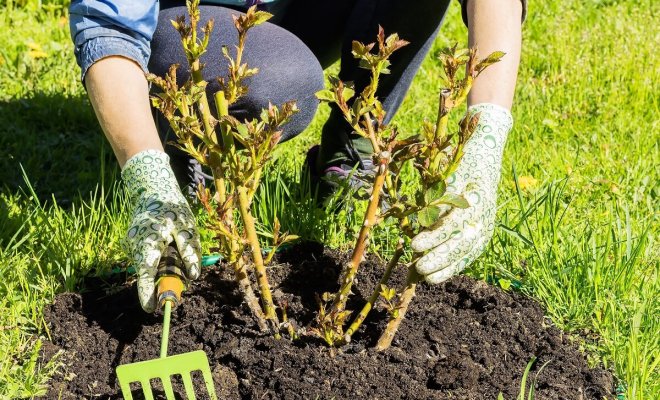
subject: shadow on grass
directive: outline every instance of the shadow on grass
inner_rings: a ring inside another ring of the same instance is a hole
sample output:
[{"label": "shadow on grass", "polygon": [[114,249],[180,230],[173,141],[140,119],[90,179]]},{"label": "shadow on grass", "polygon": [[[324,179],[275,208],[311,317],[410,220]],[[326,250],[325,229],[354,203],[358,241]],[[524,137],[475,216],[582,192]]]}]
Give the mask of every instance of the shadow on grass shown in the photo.
[{"label": "shadow on grass", "polygon": [[80,194],[85,194],[93,190],[100,184],[107,186],[114,180],[118,173],[118,168],[112,152],[101,131],[90,104],[84,95],[69,96],[59,94],[35,94],[28,98],[15,99],[0,102],[0,146],[2,155],[0,159],[0,184],[4,189],[13,192],[20,190],[27,191],[27,185],[24,178],[22,169],[40,199],[49,200],[54,196],[59,205],[68,205]]}]

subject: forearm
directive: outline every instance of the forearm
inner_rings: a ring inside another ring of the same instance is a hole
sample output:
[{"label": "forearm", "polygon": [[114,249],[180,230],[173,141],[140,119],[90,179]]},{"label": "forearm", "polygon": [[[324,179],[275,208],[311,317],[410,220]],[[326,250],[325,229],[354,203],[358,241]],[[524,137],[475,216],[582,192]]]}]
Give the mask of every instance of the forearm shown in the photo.
[{"label": "forearm", "polygon": [[480,56],[483,57],[495,51],[502,51],[506,53],[502,60],[486,69],[475,81],[469,94],[468,105],[483,103],[492,103],[510,110],[512,105],[521,51],[521,24],[522,6],[520,0],[469,0],[467,4],[469,39],[470,47],[477,46]]},{"label": "forearm", "polygon": [[89,97],[99,122],[107,138],[111,145],[121,167],[132,156],[146,149],[163,150],[150,109],[148,85],[143,71],[135,62],[123,57],[114,56],[102,59],[92,65],[85,76],[85,81]]}]

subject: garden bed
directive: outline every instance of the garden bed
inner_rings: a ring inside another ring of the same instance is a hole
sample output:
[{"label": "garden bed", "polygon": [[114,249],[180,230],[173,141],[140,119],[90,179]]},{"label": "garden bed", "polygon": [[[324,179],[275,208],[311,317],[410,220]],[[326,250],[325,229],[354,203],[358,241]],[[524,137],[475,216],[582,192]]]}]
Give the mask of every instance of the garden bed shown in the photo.
[{"label": "garden bed", "polygon": [[[384,312],[374,312],[348,346],[332,352],[317,338],[305,335],[299,341],[279,340],[260,333],[247,307],[243,306],[230,272],[220,267],[206,270],[184,295],[185,301],[173,313],[169,354],[203,349],[208,355],[220,399],[334,399],[353,398],[384,399],[495,399],[501,391],[506,399],[517,398],[524,369],[533,356],[539,357],[530,375],[530,382],[542,365],[549,361],[538,377],[536,399],[592,399],[613,398],[614,378],[608,371],[588,367],[584,356],[570,337],[551,325],[536,301],[465,277],[456,277],[439,286],[420,285],[412,305],[390,349],[380,354],[372,349],[386,321]],[[45,314],[53,341],[43,346],[43,358],[48,359],[60,349],[66,350],[59,360],[65,364],[51,382],[47,398],[121,398],[114,372],[116,365],[157,358],[160,341],[161,317],[144,313],[140,308],[134,284],[90,281],[86,293],[58,295]],[[347,259],[346,255],[311,244],[297,245],[280,254],[271,271],[275,297],[288,299],[288,315],[300,326],[309,326],[317,309],[315,294],[335,290],[341,263]],[[356,309],[371,292],[382,268],[379,262],[373,260],[363,264],[349,309]],[[404,271],[401,267],[393,279],[398,282],[403,279]]]}]

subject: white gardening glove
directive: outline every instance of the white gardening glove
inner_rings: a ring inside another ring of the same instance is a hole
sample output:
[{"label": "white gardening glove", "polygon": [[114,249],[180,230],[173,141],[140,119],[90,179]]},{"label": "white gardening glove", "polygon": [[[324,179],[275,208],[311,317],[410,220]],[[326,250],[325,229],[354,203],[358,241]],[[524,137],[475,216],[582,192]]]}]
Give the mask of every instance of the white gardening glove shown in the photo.
[{"label": "white gardening glove", "polygon": [[456,194],[462,194],[471,206],[465,209],[454,208],[443,220],[439,227],[431,231],[422,232],[412,239],[412,249],[416,252],[428,252],[417,261],[416,270],[430,283],[441,283],[461,271],[482,253],[493,235],[496,210],[497,187],[499,182],[504,144],[513,122],[510,112],[499,106],[487,103],[482,103],[469,107],[468,112],[469,116],[480,112],[480,117],[475,131],[464,147],[464,155],[455,172],[447,181],[447,191]]},{"label": "white gardening glove", "polygon": [[169,156],[162,151],[152,150],[145,150],[131,157],[123,167],[122,176],[133,210],[131,224],[124,243],[132,263],[138,273],[138,292],[140,303],[145,311],[152,312],[156,309],[155,279],[159,261],[169,243],[175,242],[181,256],[185,269],[185,278],[196,279],[200,273],[200,241],[191,209],[181,192],[169,163]]}]

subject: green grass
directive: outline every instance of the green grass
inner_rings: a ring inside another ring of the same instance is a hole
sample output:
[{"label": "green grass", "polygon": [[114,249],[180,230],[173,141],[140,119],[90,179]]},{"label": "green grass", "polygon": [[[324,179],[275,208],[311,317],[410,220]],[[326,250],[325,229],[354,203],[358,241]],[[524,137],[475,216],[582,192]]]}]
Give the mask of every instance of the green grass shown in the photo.
[{"label": "green grass", "polygon": [[[660,398],[660,316],[658,237],[659,158],[658,95],[660,91],[660,66],[656,49],[660,34],[655,27],[660,4],[650,0],[553,0],[532,3],[524,31],[524,48],[514,111],[515,125],[506,149],[500,193],[499,225],[489,249],[467,273],[505,286],[511,281],[543,304],[550,319],[558,326],[573,334],[593,364],[601,363],[615,371],[627,399]],[[80,83],[70,44],[64,2],[7,1],[0,12],[0,183],[0,398],[27,398],[42,391],[58,360],[43,366],[36,359],[41,341],[49,335],[43,320],[43,309],[59,291],[80,289],[82,278],[126,261],[119,244],[127,222],[122,194],[117,188],[118,168],[101,133]],[[306,133],[279,148],[277,162],[258,196],[257,212],[265,237],[276,215],[286,230],[345,249],[351,232],[359,224],[350,213],[331,215],[314,209],[306,190],[296,184],[305,149],[315,142],[327,111],[324,107]],[[404,132],[415,132],[421,119],[432,116],[440,81],[439,67],[434,55],[440,48],[455,41],[466,42],[466,33],[455,4],[395,121]],[[381,228],[372,242],[372,250],[387,255],[397,234],[390,226]]]},{"label": "green grass", "polygon": [[[528,387],[527,382],[528,378],[529,380],[531,370],[534,366],[536,362],[537,358],[533,357],[528,363],[525,369],[521,378],[520,389],[519,394],[517,400],[535,400],[535,387],[537,378],[543,370],[550,362],[551,360],[546,361],[537,371],[535,375],[532,379]],[[500,392],[496,400],[505,400],[504,395]]]}]

